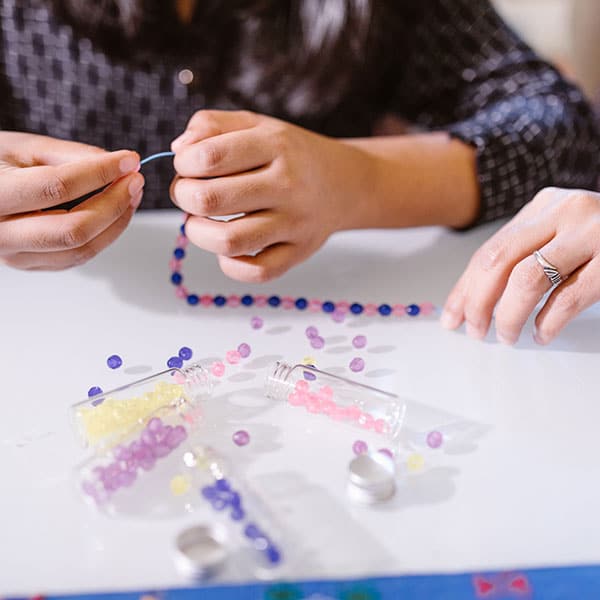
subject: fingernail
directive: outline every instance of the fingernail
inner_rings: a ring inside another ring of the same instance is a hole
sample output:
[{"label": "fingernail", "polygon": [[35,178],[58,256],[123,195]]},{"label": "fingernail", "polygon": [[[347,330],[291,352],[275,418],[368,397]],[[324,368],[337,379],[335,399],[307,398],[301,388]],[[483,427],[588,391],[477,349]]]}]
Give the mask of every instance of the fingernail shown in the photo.
[{"label": "fingernail", "polygon": [[466,332],[469,337],[479,340],[484,338],[485,336],[485,332],[480,329],[469,323],[467,323],[466,328]]},{"label": "fingernail", "polygon": [[499,332],[496,332],[496,337],[497,341],[505,345],[507,345],[511,346],[515,344],[517,340],[514,338],[509,337],[511,336],[507,336]]},{"label": "fingernail", "polygon": [[130,202],[130,205],[134,210],[138,208],[141,202],[143,195],[143,189],[141,189],[133,195]]},{"label": "fingernail", "polygon": [[133,172],[138,170],[140,165],[138,159],[134,156],[129,156],[122,159],[119,164],[120,169],[123,174]]},{"label": "fingernail", "polygon": [[137,175],[133,177],[128,186],[128,190],[131,197],[134,197],[139,191],[143,189],[145,182],[144,177]]},{"label": "fingernail", "polygon": [[539,332],[536,328],[534,331],[533,338],[536,343],[540,345],[546,345],[549,341],[546,337],[539,333]]},{"label": "fingernail", "polygon": [[453,314],[447,311],[443,311],[443,312],[440,318],[440,325],[445,329],[455,329],[457,325],[456,324],[457,319]]}]

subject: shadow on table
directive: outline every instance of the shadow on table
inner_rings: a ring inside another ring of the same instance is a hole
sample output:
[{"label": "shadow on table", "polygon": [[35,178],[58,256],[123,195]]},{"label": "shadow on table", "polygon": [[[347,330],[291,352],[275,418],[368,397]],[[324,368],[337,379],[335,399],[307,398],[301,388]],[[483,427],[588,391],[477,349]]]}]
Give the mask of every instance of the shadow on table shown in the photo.
[{"label": "shadow on table", "polygon": [[[472,253],[493,231],[488,226],[467,234],[430,230],[425,239],[413,230],[401,231],[384,231],[378,247],[365,243],[366,238],[358,238],[355,245],[329,245],[278,280],[262,286],[245,284],[228,279],[221,272],[213,255],[191,247],[181,271],[191,293],[275,293],[340,300],[395,302],[409,303],[429,300],[438,304],[442,302]],[[176,313],[186,308],[184,303],[174,297],[174,287],[170,284],[168,264],[173,248],[174,232],[158,225],[140,221],[111,247],[82,269],[83,275],[107,280],[122,300],[148,310],[163,313]],[[398,236],[408,236],[398,251]]]}]

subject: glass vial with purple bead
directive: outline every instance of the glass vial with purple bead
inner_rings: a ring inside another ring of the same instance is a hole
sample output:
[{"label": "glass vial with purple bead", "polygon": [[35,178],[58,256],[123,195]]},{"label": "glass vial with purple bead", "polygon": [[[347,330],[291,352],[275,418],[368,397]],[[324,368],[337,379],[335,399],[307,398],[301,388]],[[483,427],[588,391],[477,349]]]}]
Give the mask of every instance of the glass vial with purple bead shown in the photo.
[{"label": "glass vial with purple bead", "polygon": [[308,365],[298,364],[293,366],[283,362],[277,362],[268,376],[265,385],[265,394],[271,399],[286,402],[291,406],[346,424],[383,436],[391,446],[397,445],[406,412],[406,402],[396,395],[352,380],[325,372]]},{"label": "glass vial with purple bead", "polygon": [[85,447],[103,448],[112,446],[113,442],[130,429],[145,422],[150,414],[165,406],[193,406],[210,396],[212,388],[211,377],[201,364],[195,363],[183,368],[171,368],[106,392],[98,388],[91,390],[88,399],[71,406],[72,419],[77,436]]}]

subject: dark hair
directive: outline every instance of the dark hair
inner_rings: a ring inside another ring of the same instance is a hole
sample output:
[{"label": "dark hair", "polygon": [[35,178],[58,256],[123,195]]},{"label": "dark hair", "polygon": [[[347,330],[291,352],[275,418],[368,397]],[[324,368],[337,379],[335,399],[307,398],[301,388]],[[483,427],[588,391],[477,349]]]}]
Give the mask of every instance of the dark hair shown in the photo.
[{"label": "dark hair", "polygon": [[[368,77],[368,65],[386,51],[382,35],[386,30],[387,8],[403,0],[199,0],[192,21],[187,27],[178,21],[173,0],[50,0],[59,14],[70,22],[80,34],[110,53],[132,60],[147,60],[158,52],[169,55],[190,57],[191,51],[208,99],[227,96],[237,103],[273,114],[306,115],[334,108],[357,77]],[[377,83],[364,81],[366,87]]]}]

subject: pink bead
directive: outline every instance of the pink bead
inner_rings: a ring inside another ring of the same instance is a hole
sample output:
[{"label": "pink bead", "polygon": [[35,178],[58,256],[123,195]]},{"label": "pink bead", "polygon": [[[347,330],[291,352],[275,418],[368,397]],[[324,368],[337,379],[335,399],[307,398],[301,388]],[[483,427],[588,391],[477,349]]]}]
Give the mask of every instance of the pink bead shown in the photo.
[{"label": "pink bead", "polygon": [[378,313],[378,309],[377,305],[371,303],[364,305],[364,314],[368,316],[373,316],[377,314]]},{"label": "pink bead", "polygon": [[368,452],[368,447],[367,443],[361,440],[357,440],[353,443],[352,448],[354,454],[359,455]]},{"label": "pink bead", "polygon": [[405,305],[401,304],[397,304],[393,306],[392,314],[399,317],[405,315],[405,309],[406,309]]},{"label": "pink bead", "polygon": [[305,399],[303,395],[297,392],[293,392],[288,395],[288,401],[290,405],[295,406],[300,406],[304,404],[305,403]]},{"label": "pink bead", "polygon": [[324,386],[319,389],[319,395],[325,398],[331,399],[333,396],[333,389],[329,386]]},{"label": "pink bead", "polygon": [[341,301],[336,304],[336,311],[342,314],[344,314],[348,313],[350,305],[351,304],[345,301]]},{"label": "pink bead", "polygon": [[313,299],[309,301],[308,309],[312,312],[317,312],[321,311],[322,303],[319,299]]},{"label": "pink bead", "polygon": [[365,369],[365,363],[363,359],[359,357],[354,357],[351,361],[349,365],[350,370],[353,372],[359,372]]},{"label": "pink bead", "polygon": [[421,304],[420,309],[421,314],[426,316],[431,314],[435,311],[435,307],[433,303],[429,302],[425,302]]},{"label": "pink bead", "polygon": [[367,429],[371,429],[372,428],[374,424],[374,420],[372,416],[370,414],[366,413],[362,413],[359,417],[357,421],[359,425],[363,428]]},{"label": "pink bead", "polygon": [[250,436],[248,432],[244,430],[239,430],[234,433],[232,437],[234,443],[238,446],[243,446],[247,445],[250,441]]},{"label": "pink bead", "polygon": [[231,307],[238,307],[240,304],[240,297],[237,295],[230,295],[227,299],[227,305]]},{"label": "pink bead", "polygon": [[323,414],[327,415],[331,415],[334,411],[336,407],[336,404],[331,400],[326,399],[322,401],[321,406],[321,410]]},{"label": "pink bead", "polygon": [[181,261],[178,260],[174,258],[172,258],[169,262],[169,267],[171,271],[175,272],[179,272],[181,267]]},{"label": "pink bead", "polygon": [[251,320],[251,327],[256,330],[261,329],[263,326],[264,322],[262,318],[258,316],[254,316]]},{"label": "pink bead", "polygon": [[182,235],[179,235],[176,240],[176,246],[183,248],[187,247],[189,243],[189,241],[187,237]]},{"label": "pink bead", "polygon": [[188,294],[188,290],[183,286],[178,286],[175,291],[176,296],[179,298],[187,298]]},{"label": "pink bead", "polygon": [[267,296],[263,295],[256,295],[254,299],[254,302],[257,307],[263,307],[267,305]]},{"label": "pink bead", "polygon": [[309,399],[306,405],[308,411],[312,413],[320,413],[321,411],[321,403],[319,399],[315,396],[313,397],[309,397]]},{"label": "pink bead", "polygon": [[317,336],[310,339],[310,344],[312,348],[317,349],[321,349],[325,346],[325,342],[323,338],[321,336]]},{"label": "pink bead", "polygon": [[374,430],[378,433],[383,434],[387,432],[388,428],[388,426],[385,420],[381,419],[376,419],[374,423]]},{"label": "pink bead", "polygon": [[345,408],[338,405],[335,405],[334,409],[331,411],[330,416],[335,420],[342,421],[340,420],[345,420],[347,417],[347,411]]},{"label": "pink bead", "polygon": [[225,372],[225,366],[223,362],[219,361],[216,361],[211,364],[210,369],[211,373],[215,376],[218,377],[222,377]]},{"label": "pink bead", "polygon": [[202,295],[200,299],[200,304],[203,306],[207,307],[212,305],[213,304],[213,300],[212,296],[208,295]]},{"label": "pink bead", "polygon": [[295,385],[295,389],[301,391],[308,391],[309,389],[309,385],[307,381],[303,380],[298,380]]},{"label": "pink bead", "polygon": [[176,384],[183,384],[186,382],[186,378],[184,374],[178,371],[176,371],[173,376],[173,380],[174,380]]},{"label": "pink bead", "polygon": [[435,430],[430,432],[429,432],[426,438],[426,442],[429,447],[433,449],[437,449],[442,445],[443,441],[443,436],[441,432]]},{"label": "pink bead", "polygon": [[359,407],[355,405],[350,405],[346,410],[349,420],[356,421],[359,419],[362,413],[361,409]]},{"label": "pink bead", "polygon": [[293,298],[288,296],[286,296],[281,299],[281,305],[283,309],[288,310],[294,308],[295,304],[295,302]]},{"label": "pink bead", "polygon": [[332,318],[334,322],[340,323],[344,322],[345,318],[345,313],[343,313],[338,310],[337,310],[332,313]]},{"label": "pink bead", "polygon": [[233,364],[237,364],[240,362],[241,356],[239,351],[237,350],[231,350],[226,353],[226,359],[228,363]]}]

